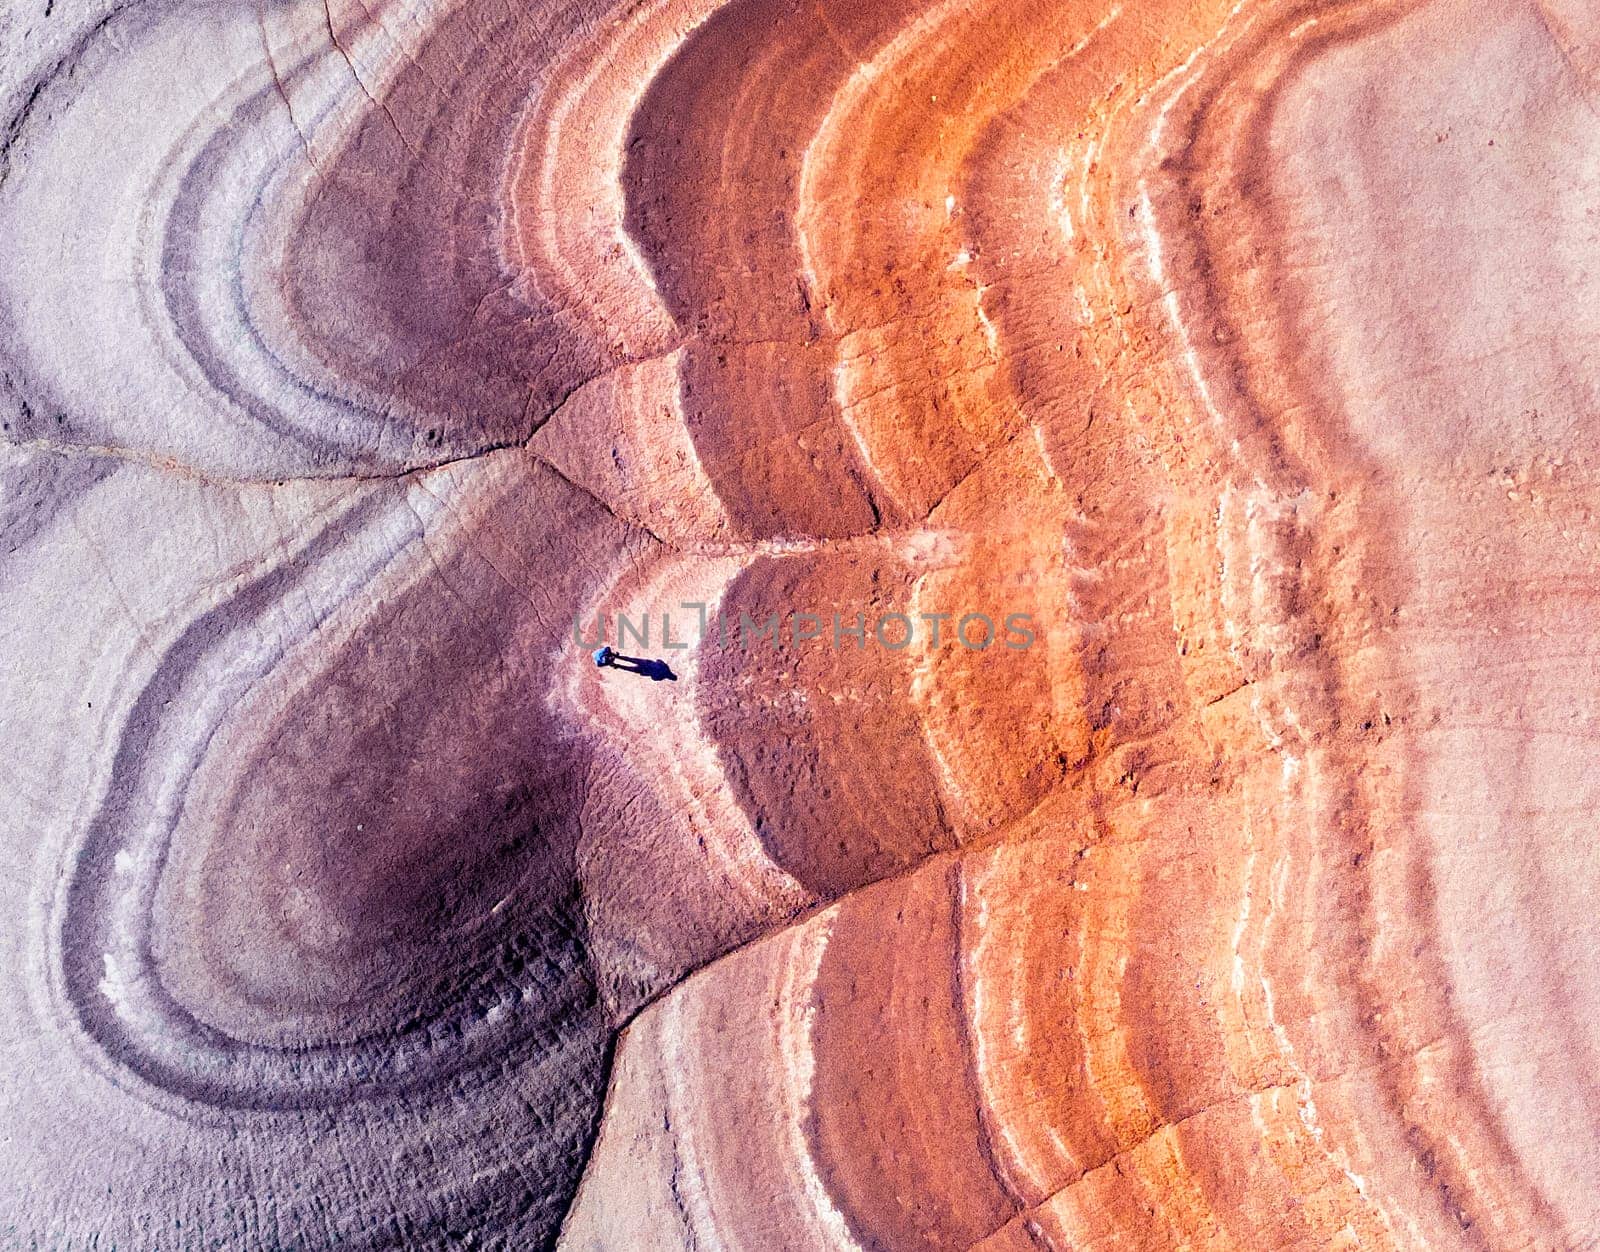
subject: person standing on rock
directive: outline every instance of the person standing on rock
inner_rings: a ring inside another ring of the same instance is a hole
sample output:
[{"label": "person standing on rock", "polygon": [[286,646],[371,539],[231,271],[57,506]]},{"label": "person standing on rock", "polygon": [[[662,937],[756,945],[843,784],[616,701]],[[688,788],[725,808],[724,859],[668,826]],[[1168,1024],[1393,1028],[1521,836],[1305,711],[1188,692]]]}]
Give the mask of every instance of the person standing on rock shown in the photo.
[{"label": "person standing on rock", "polygon": [[603,646],[593,653],[594,664],[599,668],[613,668],[638,674],[656,681],[676,681],[677,676],[663,660],[631,657],[617,652],[609,646]]}]

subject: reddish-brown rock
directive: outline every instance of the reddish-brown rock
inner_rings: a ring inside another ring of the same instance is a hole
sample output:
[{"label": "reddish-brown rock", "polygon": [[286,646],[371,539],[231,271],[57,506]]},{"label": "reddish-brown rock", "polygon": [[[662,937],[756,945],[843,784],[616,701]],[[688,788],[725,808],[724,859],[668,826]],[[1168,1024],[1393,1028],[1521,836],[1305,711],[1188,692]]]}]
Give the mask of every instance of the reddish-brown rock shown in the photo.
[{"label": "reddish-brown rock", "polygon": [[[1594,341],[1600,24],[1578,0],[1012,0],[189,3],[21,0],[0,16],[0,610],[0,1247],[34,1248],[984,1249],[1585,1248],[1600,1239],[1600,1107],[1592,1095],[1596,769]],[[674,683],[594,666],[601,641],[667,661]]]}]

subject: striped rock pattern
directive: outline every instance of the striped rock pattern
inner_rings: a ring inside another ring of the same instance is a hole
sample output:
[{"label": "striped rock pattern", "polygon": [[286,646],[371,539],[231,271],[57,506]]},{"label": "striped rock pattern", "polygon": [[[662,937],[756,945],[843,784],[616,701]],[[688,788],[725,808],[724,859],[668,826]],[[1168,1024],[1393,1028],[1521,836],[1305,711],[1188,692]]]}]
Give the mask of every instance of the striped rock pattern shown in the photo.
[{"label": "striped rock pattern", "polygon": [[[1600,20],[1578,0],[19,0],[0,12],[0,953],[0,1247],[43,1249],[1209,1249],[1362,1248],[1577,1249],[1600,1240],[1600,966],[1596,642],[1600,293]],[[589,630],[649,619],[679,681],[654,684],[589,664]],[[729,624],[816,613],[819,640],[728,638]],[[996,630],[981,649],[959,620],[980,613]]]}]

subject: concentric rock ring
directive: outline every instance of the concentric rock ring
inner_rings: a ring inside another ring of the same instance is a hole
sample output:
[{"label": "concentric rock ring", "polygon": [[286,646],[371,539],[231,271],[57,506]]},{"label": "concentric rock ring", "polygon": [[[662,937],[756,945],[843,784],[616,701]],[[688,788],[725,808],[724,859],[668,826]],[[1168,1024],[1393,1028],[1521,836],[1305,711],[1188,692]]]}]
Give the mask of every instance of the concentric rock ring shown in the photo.
[{"label": "concentric rock ring", "polygon": [[[0,16],[0,560],[3,596],[0,1123],[9,1129],[0,1243],[49,1248],[1579,1248],[1600,1233],[1600,1133],[1592,1087],[1594,644],[1593,127],[1600,27],[1567,1],[1160,0],[813,3],[749,0],[138,3],[43,0]],[[651,622],[673,684],[595,668],[586,625]],[[972,646],[959,623],[1027,623],[1028,646]],[[726,638],[742,617],[783,622],[771,647]],[[891,649],[870,624],[894,619],[909,641]]]}]

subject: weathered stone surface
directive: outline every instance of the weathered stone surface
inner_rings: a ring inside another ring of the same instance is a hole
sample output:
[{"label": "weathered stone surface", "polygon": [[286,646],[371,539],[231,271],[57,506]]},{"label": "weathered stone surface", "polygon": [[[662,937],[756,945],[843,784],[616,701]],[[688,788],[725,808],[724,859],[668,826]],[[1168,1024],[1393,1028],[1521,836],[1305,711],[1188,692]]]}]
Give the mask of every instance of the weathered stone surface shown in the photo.
[{"label": "weathered stone surface", "polygon": [[[1600,25],[1579,0],[874,0],[539,0],[516,7],[473,0],[16,0],[0,24],[0,1174],[0,1246],[23,1248],[1117,1249],[1582,1248],[1600,1239],[1596,887],[1596,459]],[[675,684],[594,668],[589,638],[646,619]],[[973,613],[997,628],[981,650],[957,633]],[[872,627],[898,613],[914,636],[893,648]],[[777,646],[740,638],[777,614]]]}]

